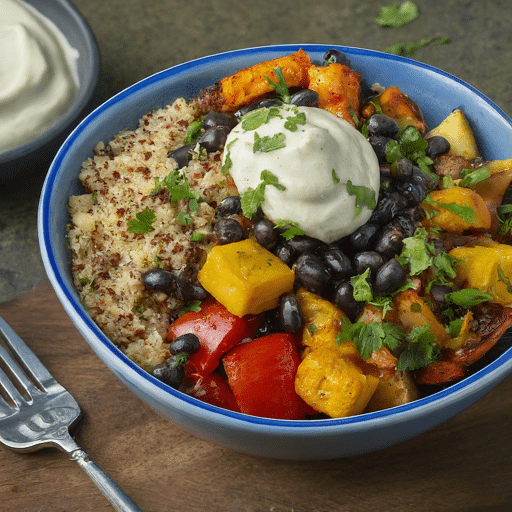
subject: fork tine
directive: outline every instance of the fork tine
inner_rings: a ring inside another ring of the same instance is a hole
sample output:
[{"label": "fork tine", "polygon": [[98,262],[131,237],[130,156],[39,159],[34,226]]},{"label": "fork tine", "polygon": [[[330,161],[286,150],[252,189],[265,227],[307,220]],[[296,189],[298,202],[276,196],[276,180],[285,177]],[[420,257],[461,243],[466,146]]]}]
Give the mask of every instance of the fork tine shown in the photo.
[{"label": "fork tine", "polygon": [[[0,368],[0,387],[5,395],[11,400],[15,408],[19,409],[26,401],[18,389],[14,385],[11,380],[4,371]],[[2,407],[0,410],[0,418],[2,414],[2,410],[7,413],[10,407],[10,412],[12,412],[12,407],[0,394],[0,404]]]},{"label": "fork tine", "polygon": [[[2,337],[18,358],[26,367],[37,384],[44,390],[56,384],[55,380],[45,367],[23,341],[6,322],[1,316],[0,319],[0,337]],[[13,360],[4,347],[0,344],[0,348],[3,349],[0,353],[9,368],[20,381],[27,392],[33,391],[37,389],[27,377],[24,370]]]}]

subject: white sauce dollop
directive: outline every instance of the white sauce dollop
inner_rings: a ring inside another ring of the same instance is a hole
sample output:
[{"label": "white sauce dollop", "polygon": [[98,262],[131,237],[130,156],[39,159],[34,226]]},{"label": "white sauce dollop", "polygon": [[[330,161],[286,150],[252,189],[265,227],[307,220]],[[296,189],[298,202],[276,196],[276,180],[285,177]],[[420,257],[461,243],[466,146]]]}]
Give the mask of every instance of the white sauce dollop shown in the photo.
[{"label": "white sauce dollop", "polygon": [[[277,177],[279,185],[284,185],[285,191],[270,185],[265,186],[264,202],[261,207],[265,215],[274,222],[285,219],[296,223],[307,235],[329,243],[348,235],[367,222],[373,211],[363,203],[359,210],[356,206],[356,196],[347,192],[347,182],[354,186],[366,187],[377,202],[380,183],[379,163],[373,149],[365,137],[349,123],[322,109],[310,107],[294,107],[287,105],[279,108],[279,117],[273,117],[253,130],[244,129],[243,119],[230,133],[226,142],[223,163],[230,159],[232,163],[229,171],[241,195],[250,187],[254,190],[261,182],[261,171],[267,170]],[[258,138],[273,137],[277,134],[284,134],[284,147],[267,152],[253,151],[256,133]],[[295,132],[285,127],[286,118],[295,116],[302,113],[306,116],[306,124],[298,124]]]},{"label": "white sauce dollop", "polygon": [[58,28],[48,19],[31,6],[19,0],[0,0],[0,152],[10,149],[35,137],[54,125],[67,109],[78,88],[77,60],[79,55],[77,50],[72,47]]}]

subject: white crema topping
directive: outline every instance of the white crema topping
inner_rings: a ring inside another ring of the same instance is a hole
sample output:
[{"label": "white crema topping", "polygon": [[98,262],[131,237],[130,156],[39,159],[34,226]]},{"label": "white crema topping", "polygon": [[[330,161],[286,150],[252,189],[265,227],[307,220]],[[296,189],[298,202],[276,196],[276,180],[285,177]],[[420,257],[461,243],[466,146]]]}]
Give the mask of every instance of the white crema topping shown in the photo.
[{"label": "white crema topping", "polygon": [[56,123],[61,116],[67,109],[78,88],[78,78],[76,66],[78,51],[71,46],[61,32],[52,22],[26,3],[18,0],[0,0],[0,153],[35,137]]},{"label": "white crema topping", "polygon": [[268,171],[277,179],[278,187],[267,183],[264,189],[264,199],[261,206],[263,213],[274,222],[286,220],[296,223],[307,235],[329,243],[348,235],[368,221],[377,200],[380,183],[379,163],[372,147],[363,135],[349,123],[320,108],[285,106],[251,112],[229,133],[222,162],[233,178],[241,196],[250,188],[255,190],[262,182],[261,171]]}]

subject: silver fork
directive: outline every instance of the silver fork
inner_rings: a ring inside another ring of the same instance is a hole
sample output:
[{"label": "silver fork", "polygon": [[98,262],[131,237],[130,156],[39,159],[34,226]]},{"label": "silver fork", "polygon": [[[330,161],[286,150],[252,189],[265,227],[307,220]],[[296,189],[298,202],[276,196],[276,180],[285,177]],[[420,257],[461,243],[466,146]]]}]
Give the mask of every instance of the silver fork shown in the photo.
[{"label": "silver fork", "polygon": [[55,447],[69,454],[70,458],[77,462],[116,509],[121,512],[142,512],[137,506],[105,472],[91,460],[70,435],[69,428],[78,422],[81,414],[80,407],[68,391],[57,382],[35,355],[5,321],[0,316],[0,442],[12,450],[22,453],[50,447]]}]

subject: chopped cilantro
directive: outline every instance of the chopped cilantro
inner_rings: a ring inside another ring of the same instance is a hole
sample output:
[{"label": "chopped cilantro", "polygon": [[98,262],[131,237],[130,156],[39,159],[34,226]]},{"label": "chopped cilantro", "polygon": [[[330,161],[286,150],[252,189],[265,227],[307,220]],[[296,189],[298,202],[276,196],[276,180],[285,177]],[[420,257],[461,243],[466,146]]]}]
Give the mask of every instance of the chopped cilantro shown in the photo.
[{"label": "chopped cilantro", "polygon": [[503,204],[497,207],[497,214],[499,225],[500,233],[503,234],[508,234],[508,235],[512,234],[512,204]]},{"label": "chopped cilantro", "polygon": [[264,107],[250,111],[242,117],[241,126],[243,130],[247,131],[251,131],[255,130],[264,124],[268,123],[270,119],[277,117],[282,118],[279,108],[275,107],[266,108]]},{"label": "chopped cilantro", "polygon": [[340,180],[336,173],[335,169],[332,169],[332,179],[334,184],[336,184],[340,183]]},{"label": "chopped cilantro", "polygon": [[193,242],[198,242],[203,240],[206,236],[204,233],[196,232],[195,232],[191,234],[190,239]]},{"label": "chopped cilantro", "polygon": [[384,48],[384,52],[392,54],[410,58],[414,57],[418,50],[426,46],[433,45],[438,45],[445,44],[449,43],[450,39],[445,36],[434,36],[436,37],[427,38],[423,39],[416,43],[410,42],[402,42],[391,45]]},{"label": "chopped cilantro", "polygon": [[196,121],[191,122],[186,131],[185,138],[185,142],[188,143],[196,142],[199,138],[201,134],[202,124],[202,120],[196,120]]},{"label": "chopped cilantro", "polygon": [[268,170],[263,170],[260,175],[261,182],[254,190],[251,186],[245,191],[241,197],[241,206],[244,216],[248,218],[252,218],[264,201],[265,189],[267,185],[273,186],[282,191],[286,189],[283,185],[279,184],[276,176]]},{"label": "chopped cilantro", "polygon": [[506,286],[508,293],[512,293],[512,284],[509,279],[505,274],[500,263],[498,263],[497,269],[498,279],[503,282]]},{"label": "chopped cilantro", "polygon": [[237,141],[238,141],[238,138],[235,138],[228,143],[225,148],[225,160],[223,165],[221,169],[221,171],[224,176],[228,176],[230,174],[229,170],[230,170],[233,164],[232,165],[232,160],[230,154],[230,149],[233,144]]},{"label": "chopped cilantro", "polygon": [[299,226],[296,222],[291,221],[287,219],[280,219],[276,221],[274,228],[288,228],[281,235],[287,240],[289,240],[296,236],[300,236],[306,234]]},{"label": "chopped cilantro", "polygon": [[271,137],[267,136],[260,137],[256,131],[254,137],[253,153],[259,152],[271,152],[285,147],[285,134],[280,132],[276,134]]},{"label": "chopped cilantro", "polygon": [[177,222],[178,222],[183,225],[191,225],[193,222],[193,218],[191,214],[183,210],[177,214],[176,218]]},{"label": "chopped cilantro", "polygon": [[380,26],[385,27],[392,27],[397,28],[410,23],[418,17],[418,8],[414,2],[410,1],[405,1],[400,4],[396,2],[389,6],[382,6],[380,10],[380,15],[373,20]]},{"label": "chopped cilantro", "polygon": [[292,132],[296,132],[298,129],[298,125],[305,125],[306,123],[306,116],[304,112],[299,112],[301,113],[298,113],[294,116],[287,117],[285,122],[284,124],[284,128],[287,129]]},{"label": "chopped cilantro", "polygon": [[492,295],[477,289],[473,288],[466,288],[460,290],[448,293],[445,297],[445,301],[447,301],[456,305],[465,308],[469,308],[478,304],[488,301],[492,301],[493,299]]},{"label": "chopped cilantro", "polygon": [[290,103],[290,95],[281,67],[276,67],[278,68],[273,69],[275,75],[277,79],[277,83],[265,75],[265,77],[271,87],[279,94],[281,98],[284,103]]},{"label": "chopped cilantro", "polygon": [[365,186],[352,185],[351,179],[346,182],[346,188],[349,195],[355,196],[354,218],[358,216],[362,211],[362,207],[365,206],[371,210],[374,210],[376,206],[375,191]]},{"label": "chopped cilantro", "polygon": [[145,210],[136,214],[135,218],[130,219],[127,223],[127,229],[131,232],[137,234],[147,234],[155,229],[152,224],[156,218],[155,212],[147,207],[146,206]]},{"label": "chopped cilantro", "polygon": [[397,367],[397,371],[412,371],[420,369],[441,358],[441,352],[435,340],[435,336],[431,331],[429,325],[414,327],[411,332],[405,335],[408,342],[406,347],[401,353],[398,360]]},{"label": "chopped cilantro", "polygon": [[342,323],[342,327],[335,340],[338,346],[342,343],[352,340],[364,361],[370,357],[372,352],[377,351],[385,346],[392,350],[399,348],[403,337],[403,331],[399,326],[386,322],[381,323],[374,321],[368,323],[358,322],[352,324],[343,316]]},{"label": "chopped cilantro", "polygon": [[350,279],[353,289],[353,297],[356,301],[363,302],[370,302],[373,298],[373,294],[371,285],[368,280],[369,274],[369,267],[363,273],[351,277]]}]

